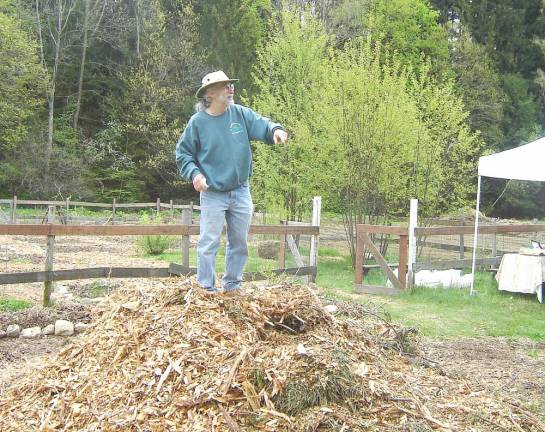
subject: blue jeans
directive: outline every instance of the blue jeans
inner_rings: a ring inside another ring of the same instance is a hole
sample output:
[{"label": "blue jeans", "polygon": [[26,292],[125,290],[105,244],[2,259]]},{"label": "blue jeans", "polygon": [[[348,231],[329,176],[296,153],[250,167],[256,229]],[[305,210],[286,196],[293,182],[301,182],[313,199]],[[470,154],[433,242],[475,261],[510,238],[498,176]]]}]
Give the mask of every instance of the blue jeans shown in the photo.
[{"label": "blue jeans", "polygon": [[200,221],[200,236],[198,244],[197,277],[200,284],[206,289],[211,291],[215,291],[215,260],[219,245],[224,222],[227,222],[227,241],[225,259],[225,271],[222,281],[223,288],[227,291],[238,289],[242,281],[242,275],[248,256],[247,238],[252,216],[253,204],[248,184],[247,182],[238,188],[228,192],[208,191],[200,193],[201,216]]}]

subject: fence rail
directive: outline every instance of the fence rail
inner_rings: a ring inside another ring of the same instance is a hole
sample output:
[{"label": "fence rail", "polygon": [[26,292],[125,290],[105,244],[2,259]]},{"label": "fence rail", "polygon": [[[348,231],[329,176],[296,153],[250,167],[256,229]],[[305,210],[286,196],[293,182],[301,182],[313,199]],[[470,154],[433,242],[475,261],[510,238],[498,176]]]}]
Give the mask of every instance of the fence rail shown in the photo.
[{"label": "fence rail", "polygon": [[14,199],[0,199],[0,204],[13,205],[14,201],[18,205],[50,206],[51,205],[64,207],[68,204],[69,206],[82,207],[107,208],[112,208],[114,205],[116,209],[123,208],[157,208],[158,204],[163,209],[182,209],[191,207],[196,210],[200,210],[200,206],[188,204],[173,204],[161,202],[124,203],[120,203],[114,200],[110,203],[87,202],[66,200],[62,201],[48,200],[21,200],[16,198]]},{"label": "fence rail", "polygon": [[[0,225],[0,235],[18,235],[41,236],[45,235],[62,236],[128,236],[151,235],[199,235],[199,225],[185,225],[181,224],[165,225],[121,225],[117,226],[105,225],[68,225],[46,224],[29,224],[25,225],[9,224],[4,225]],[[286,225],[280,224],[278,225],[251,225],[250,230],[250,234],[306,235],[319,235],[319,226],[314,226]]]},{"label": "fence rail", "polygon": [[[11,199],[0,199],[0,205],[4,204],[9,206],[9,215],[7,219],[11,224],[17,223],[18,218],[17,211],[18,207],[23,205],[30,206],[44,206],[48,207],[53,206],[63,210],[67,216],[71,207],[83,207],[105,209],[111,210],[111,215],[108,221],[113,224],[117,210],[124,209],[143,209],[150,208],[155,209],[158,215],[163,210],[171,210],[169,211],[192,209],[190,210],[200,211],[200,207],[192,203],[186,204],[175,204],[171,199],[169,203],[163,202],[158,197],[156,202],[128,203],[120,203],[114,198],[111,203],[90,202],[65,200],[20,200],[15,196]],[[67,223],[67,218],[64,222]],[[47,213],[44,217],[46,219]]]},{"label": "fence rail", "polygon": [[[192,205],[182,209],[182,224],[164,225],[70,225],[54,224],[55,206],[50,205],[46,214],[46,224],[10,224],[0,225],[0,235],[31,236],[45,236],[47,245],[44,272],[6,273],[0,275],[0,284],[9,284],[33,282],[44,282],[43,304],[49,306],[53,280],[65,280],[112,277],[117,278],[140,277],[167,277],[173,275],[184,275],[195,274],[196,269],[189,267],[190,235],[199,235],[200,227],[192,223]],[[53,261],[56,236],[144,236],[147,235],[169,235],[182,236],[182,265],[173,263],[167,268],[140,268],[106,267],[63,270],[53,270]],[[320,196],[313,199],[313,211],[312,224],[293,224],[287,221],[277,225],[250,225],[249,234],[266,235],[277,235],[282,238],[278,254],[279,268],[266,273],[258,272],[249,272],[244,274],[245,280],[257,280],[266,278],[270,274],[285,274],[305,276],[314,281],[317,273],[319,225],[320,221],[321,201]],[[302,235],[311,236],[309,266],[305,266],[294,237]],[[297,267],[286,268],[286,243],[293,256]]]}]

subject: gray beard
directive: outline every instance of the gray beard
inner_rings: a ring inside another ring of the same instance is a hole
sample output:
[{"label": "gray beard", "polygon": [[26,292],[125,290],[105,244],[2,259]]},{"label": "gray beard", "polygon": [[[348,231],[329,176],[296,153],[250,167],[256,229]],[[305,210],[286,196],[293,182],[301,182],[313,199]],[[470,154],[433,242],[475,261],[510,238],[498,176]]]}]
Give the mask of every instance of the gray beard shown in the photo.
[{"label": "gray beard", "polygon": [[235,104],[234,103],[234,97],[224,96],[226,95],[220,95],[217,100],[227,106]]}]

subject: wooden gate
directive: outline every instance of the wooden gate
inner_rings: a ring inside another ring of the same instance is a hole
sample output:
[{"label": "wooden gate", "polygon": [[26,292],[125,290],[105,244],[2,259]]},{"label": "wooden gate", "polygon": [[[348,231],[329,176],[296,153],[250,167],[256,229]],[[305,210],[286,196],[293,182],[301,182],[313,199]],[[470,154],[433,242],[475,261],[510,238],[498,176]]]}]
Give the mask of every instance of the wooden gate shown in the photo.
[{"label": "wooden gate", "polygon": [[[403,227],[378,225],[358,224],[356,227],[356,242],[355,279],[355,290],[359,293],[384,294],[395,294],[406,288],[408,256],[408,229]],[[397,263],[398,273],[397,277],[392,268],[396,266],[389,264],[381,253],[379,249],[371,240],[370,234],[399,235],[399,263]],[[364,270],[363,261],[366,250],[372,255],[393,286],[392,288],[381,286],[364,284]]]}]

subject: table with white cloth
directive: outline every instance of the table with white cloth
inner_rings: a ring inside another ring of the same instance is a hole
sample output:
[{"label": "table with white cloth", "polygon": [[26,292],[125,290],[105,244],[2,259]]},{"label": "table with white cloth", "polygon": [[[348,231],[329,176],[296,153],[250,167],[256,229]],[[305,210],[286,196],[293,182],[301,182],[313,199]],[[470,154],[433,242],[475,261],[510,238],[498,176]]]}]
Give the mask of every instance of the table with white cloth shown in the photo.
[{"label": "table with white cloth", "polygon": [[498,284],[498,289],[505,291],[532,294],[536,294],[540,303],[543,303],[543,295],[545,276],[545,256],[530,252],[529,253],[507,254],[503,255],[496,277]]}]

